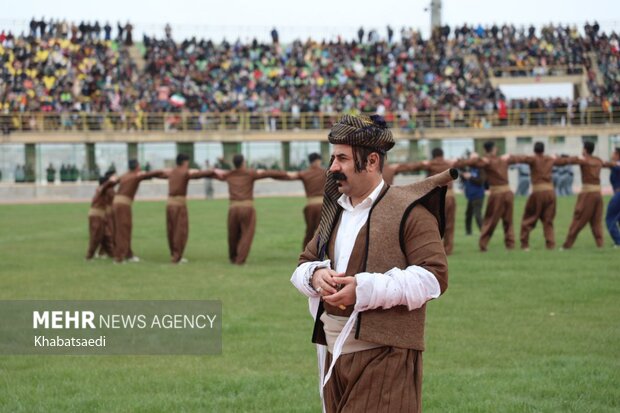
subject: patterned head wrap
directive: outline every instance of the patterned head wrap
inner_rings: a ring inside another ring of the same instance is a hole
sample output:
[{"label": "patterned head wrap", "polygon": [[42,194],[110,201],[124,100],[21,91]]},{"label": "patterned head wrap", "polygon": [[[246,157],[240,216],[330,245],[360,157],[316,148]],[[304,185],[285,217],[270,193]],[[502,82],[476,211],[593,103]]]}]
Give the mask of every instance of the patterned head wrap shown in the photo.
[{"label": "patterned head wrap", "polygon": [[[328,137],[329,143],[366,147],[383,154],[390,150],[395,144],[392,134],[383,118],[377,115],[368,116],[362,115],[357,116],[345,115],[333,125]],[[324,197],[318,233],[317,248],[319,259],[324,260],[326,249],[341,208],[337,202],[341,195],[338,191],[338,187],[332,173],[328,171],[324,191]]]},{"label": "patterned head wrap", "polygon": [[330,144],[342,144],[354,146],[360,146],[370,148],[384,154],[392,148],[395,143],[392,134],[383,118],[377,115],[373,115],[369,117],[364,115],[355,116],[351,115],[344,115],[340,120],[333,125],[328,137]]}]

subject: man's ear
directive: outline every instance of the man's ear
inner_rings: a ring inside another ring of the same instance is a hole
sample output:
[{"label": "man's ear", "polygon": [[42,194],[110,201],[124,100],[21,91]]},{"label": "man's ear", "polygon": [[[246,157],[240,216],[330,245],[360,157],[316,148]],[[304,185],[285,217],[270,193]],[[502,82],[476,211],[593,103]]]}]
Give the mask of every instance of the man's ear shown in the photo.
[{"label": "man's ear", "polygon": [[370,172],[377,171],[379,168],[379,164],[380,160],[379,159],[379,155],[375,152],[373,152],[368,155],[367,164],[367,170]]}]

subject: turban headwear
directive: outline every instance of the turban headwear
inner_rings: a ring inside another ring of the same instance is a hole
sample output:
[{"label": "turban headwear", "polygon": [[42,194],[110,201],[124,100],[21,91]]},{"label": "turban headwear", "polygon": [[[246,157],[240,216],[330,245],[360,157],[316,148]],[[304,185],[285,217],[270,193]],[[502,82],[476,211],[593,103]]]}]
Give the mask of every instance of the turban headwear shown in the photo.
[{"label": "turban headwear", "polygon": [[333,125],[328,137],[330,144],[342,144],[356,146],[367,147],[383,154],[390,150],[395,144],[392,134],[386,123],[381,116],[375,115],[369,117],[364,115],[357,116],[349,115],[345,115]]},{"label": "turban headwear", "polygon": [[[368,116],[364,115],[344,115],[333,125],[328,137],[330,144],[341,144],[368,148],[384,155],[388,151],[393,147],[395,143],[391,132],[383,118],[377,115]],[[332,173],[328,171],[325,187],[323,204],[318,232],[317,249],[320,259],[324,259],[327,245],[341,209],[337,202],[341,195],[338,191],[338,187]]]}]

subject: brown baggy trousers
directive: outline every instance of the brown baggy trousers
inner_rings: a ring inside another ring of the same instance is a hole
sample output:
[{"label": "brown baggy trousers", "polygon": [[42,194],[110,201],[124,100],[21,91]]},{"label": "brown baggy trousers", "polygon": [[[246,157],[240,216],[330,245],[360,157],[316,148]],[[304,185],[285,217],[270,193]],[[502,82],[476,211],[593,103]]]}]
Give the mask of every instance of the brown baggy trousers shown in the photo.
[{"label": "brown baggy trousers", "polygon": [[303,250],[313,237],[316,230],[319,226],[322,206],[321,204],[311,204],[306,206],[303,211],[306,224],[306,228],[305,237],[303,243],[302,248]]},{"label": "brown baggy trousers", "polygon": [[578,195],[573,217],[566,240],[563,245],[563,248],[567,249],[572,247],[580,231],[589,223],[596,243],[597,247],[603,247],[603,229],[602,225],[603,209],[603,200],[600,192],[583,192]]},{"label": "brown baggy trousers", "polygon": [[554,189],[537,192],[533,192],[529,197],[526,204],[521,225],[520,237],[521,245],[523,249],[529,248],[529,234],[535,227],[538,220],[542,223],[544,236],[546,243],[546,249],[554,249],[555,243],[553,223],[556,212],[556,197]]},{"label": "brown baggy trousers", "polygon": [[114,216],[111,207],[109,207],[109,212],[106,212],[105,225],[103,239],[100,250],[100,255],[104,254],[112,258],[114,257],[114,233],[115,235],[114,226]]},{"label": "brown baggy trousers", "polygon": [[131,206],[119,203],[115,203],[113,207],[115,234],[114,242],[115,250],[115,261],[119,262],[133,257],[133,253],[131,247],[132,219],[132,211]]},{"label": "brown baggy trousers", "polygon": [[480,250],[485,251],[492,236],[496,226],[500,219],[502,220],[504,232],[504,242],[507,249],[514,248],[513,212],[514,195],[511,190],[500,193],[491,193],[488,199],[479,242]]},{"label": "brown baggy trousers", "polygon": [[230,262],[236,264],[244,264],[249,254],[255,231],[256,223],[256,212],[254,207],[246,206],[233,206],[229,208],[228,219],[228,234],[229,256]]},{"label": "brown baggy trousers", "polygon": [[100,246],[103,248],[104,235],[106,223],[106,219],[102,217],[96,216],[89,216],[89,245],[86,256],[86,259],[92,259],[95,253]]},{"label": "brown baggy trousers", "polygon": [[167,235],[170,253],[172,262],[175,263],[179,262],[183,256],[183,253],[187,243],[189,230],[188,225],[188,216],[187,207],[184,205],[167,205],[166,213],[167,223]]},{"label": "brown baggy trousers", "polygon": [[455,226],[456,208],[456,203],[454,195],[448,195],[445,199],[445,214],[446,220],[444,237],[443,241],[446,255],[450,255],[453,251],[454,239]]},{"label": "brown baggy trousers", "polygon": [[[362,412],[385,413],[420,413],[422,409],[422,351],[390,347],[380,347],[373,349],[341,355],[337,361],[332,371],[332,375],[324,388],[324,401],[327,413],[355,413]],[[331,360],[331,354],[327,352],[325,372],[329,367]]]}]

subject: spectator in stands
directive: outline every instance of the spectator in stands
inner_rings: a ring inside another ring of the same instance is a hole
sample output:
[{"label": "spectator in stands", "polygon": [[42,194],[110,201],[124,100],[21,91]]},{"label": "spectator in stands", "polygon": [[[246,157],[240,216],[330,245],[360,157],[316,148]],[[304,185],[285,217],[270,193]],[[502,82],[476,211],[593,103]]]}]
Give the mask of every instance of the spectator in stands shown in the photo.
[{"label": "spectator in stands", "polygon": [[93,26],[93,32],[94,34],[96,39],[99,40],[100,38],[101,30],[101,26],[100,26],[98,21],[96,21]]},{"label": "spectator in stands", "polygon": [[279,42],[279,35],[277,30],[275,27],[271,30],[271,35],[273,45],[274,44],[278,44]]},{"label": "spectator in stands", "polygon": [[125,30],[126,34],[125,43],[126,46],[132,46],[133,44],[133,39],[132,34],[133,26],[131,23],[127,22],[125,26]]},{"label": "spectator in stands", "polygon": [[583,125],[586,123],[586,116],[588,105],[588,101],[586,97],[582,96],[579,99],[579,106],[580,120],[580,124]]},{"label": "spectator in stands", "polygon": [[125,26],[121,25],[120,21],[117,22],[117,27],[118,31],[117,40],[119,43],[123,41],[123,35],[125,28]]},{"label": "spectator in stands", "polygon": [[35,21],[34,16],[29,23],[30,31],[30,36],[32,37],[36,37],[36,32],[38,27],[38,23],[39,22]]}]

